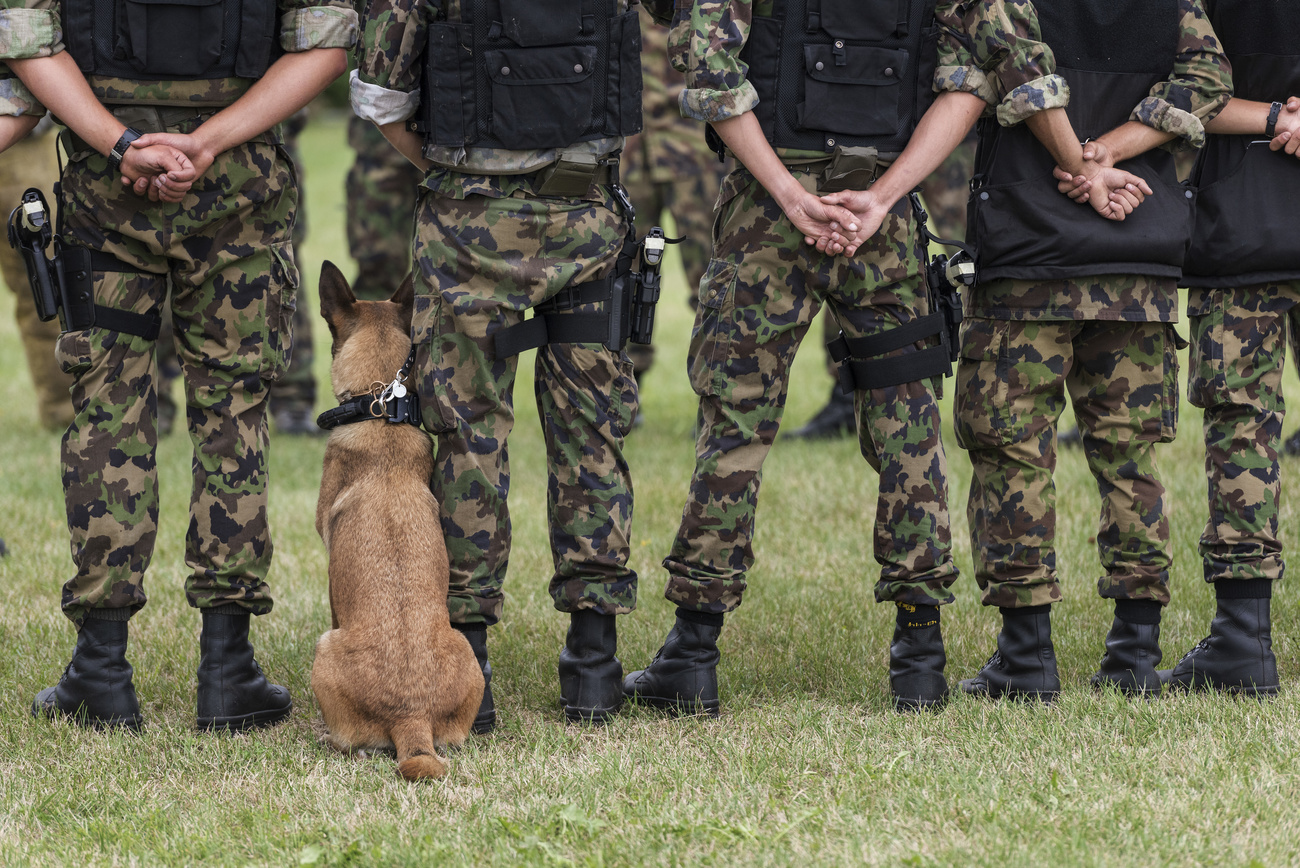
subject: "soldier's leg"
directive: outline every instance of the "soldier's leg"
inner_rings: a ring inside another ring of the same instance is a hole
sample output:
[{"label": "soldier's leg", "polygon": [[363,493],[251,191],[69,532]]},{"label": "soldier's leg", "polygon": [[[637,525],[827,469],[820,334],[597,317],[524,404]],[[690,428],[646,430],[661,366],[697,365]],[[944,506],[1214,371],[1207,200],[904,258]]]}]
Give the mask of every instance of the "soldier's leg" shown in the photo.
[{"label": "soldier's leg", "polygon": [[[257,666],[248,636],[250,616],[270,612],[273,601],[266,581],[273,550],[268,518],[267,410],[270,388],[286,366],[298,280],[289,237],[298,201],[293,168],[282,150],[269,144],[247,144],[222,153],[206,175],[200,197],[220,200],[224,208],[180,213],[172,225],[178,237],[168,254],[182,263],[173,268],[172,314],[184,376],[189,432],[195,450],[189,526],[186,536],[187,600],[202,612],[197,702],[199,728],[242,729],[279,722],[293,707],[288,691],[267,681]],[[183,252],[200,243],[208,244],[204,258],[187,261]]]},{"label": "soldier's leg", "polygon": [[1279,456],[1285,403],[1280,389],[1290,320],[1294,323],[1298,308],[1294,305],[1300,286],[1256,285],[1194,294],[1189,309],[1192,327],[1192,371],[1189,381],[1189,401],[1205,410],[1203,425],[1209,511],[1199,546],[1205,580],[1214,584],[1217,604],[1208,637],[1188,653],[1170,673],[1176,685],[1195,688],[1244,689],[1267,696],[1277,685],[1276,659],[1272,649],[1270,600],[1273,585],[1284,573],[1279,521],[1281,486]]},{"label": "soldier's leg", "polygon": [[1060,599],[1055,552],[1056,492],[1052,474],[1055,466],[1055,428],[1064,404],[1064,382],[1072,360],[1073,323],[1000,321],[969,317],[963,327],[961,353],[956,382],[956,429],[958,441],[970,456],[973,472],[967,508],[974,564],[984,604],[1000,608],[1003,622],[996,653],[976,677],[960,682],[964,692],[980,695],[1052,699],[1060,689],[1050,635],[1050,604]]},{"label": "soldier's leg", "polygon": [[695,467],[676,540],[663,563],[669,574],[665,596],[677,606],[677,620],[655,662],[646,670],[632,673],[624,684],[628,695],[671,710],[717,713],[716,644],[724,615],[740,605],[753,555],[754,523],[762,464],[776,437],[783,411],[791,362],[827,288],[849,266],[808,248],[771,196],[746,172],[738,169],[724,182],[712,259],[701,285],[701,297],[688,355],[689,376],[700,401]]},{"label": "soldier's leg", "polygon": [[1160,661],[1159,624],[1162,606],[1168,603],[1169,531],[1164,489],[1156,465],[1155,444],[1174,439],[1179,398],[1176,330],[1169,324],[1092,322],[1085,325],[1075,342],[1075,362],[1067,381],[1082,436],[1082,445],[1102,499],[1097,545],[1105,575],[1097,582],[1101,596],[1116,600],[1115,617],[1105,642],[1105,654],[1091,682],[1096,686],[1110,685],[1129,695],[1150,696],[1161,691],[1156,667]]},{"label": "soldier's leg", "polygon": [[[829,352],[825,351],[826,370],[831,382],[830,394],[827,401],[804,425],[788,434],[791,438],[812,440],[840,438],[851,434],[856,430],[857,422],[853,391],[847,388],[840,382],[837,366]],[[821,335],[823,348],[839,336],[840,325],[828,309],[821,314]]]},{"label": "soldier's leg", "polygon": [[345,185],[347,222],[346,228],[349,250],[358,267],[358,275],[352,286],[359,299],[388,300],[412,268],[411,249],[417,192],[424,175],[387,141],[372,122],[353,116],[348,125],[348,143],[355,153],[355,159],[348,172]]},{"label": "soldier's leg", "polygon": [[[946,660],[940,627],[940,606],[953,601],[950,587],[958,575],[952,552],[948,506],[947,469],[935,380],[924,380],[855,391],[861,453],[880,476],[874,524],[873,552],[882,569],[875,590],[876,600],[896,603],[896,627],[890,652],[890,682],[896,708],[904,711],[937,706],[947,698],[948,689],[944,673]],[[856,339],[879,335],[929,314],[916,228],[905,200],[886,218],[878,233],[857,252],[873,276],[858,283],[868,291],[854,294],[848,284],[832,290],[829,299],[846,337]],[[873,361],[915,357],[919,347],[913,345],[871,357]]]}]

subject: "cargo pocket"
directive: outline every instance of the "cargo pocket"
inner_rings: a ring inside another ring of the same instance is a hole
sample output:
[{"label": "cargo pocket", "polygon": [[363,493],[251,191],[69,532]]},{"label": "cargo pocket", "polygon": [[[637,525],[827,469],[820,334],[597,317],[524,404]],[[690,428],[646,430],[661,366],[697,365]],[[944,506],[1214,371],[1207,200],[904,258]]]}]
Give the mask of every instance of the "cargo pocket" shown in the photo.
[{"label": "cargo pocket", "polygon": [[90,330],[79,330],[61,333],[55,344],[56,362],[64,373],[76,377],[88,370],[92,363]]},{"label": "cargo pocket", "polygon": [[1218,293],[1212,309],[1207,315],[1189,317],[1196,347],[1191,359],[1191,369],[1188,382],[1188,398],[1192,405],[1202,409],[1207,409],[1221,401],[1227,385],[1227,376],[1224,355],[1225,326],[1222,293]]},{"label": "cargo pocket", "polygon": [[124,53],[131,66],[140,72],[155,76],[176,76],[180,78],[197,78],[217,64],[221,56],[224,38],[223,30],[224,4],[219,0],[124,0],[120,7],[118,55]]},{"label": "cargo pocket", "polygon": [[1164,334],[1164,374],[1162,386],[1161,429],[1158,443],[1172,443],[1176,435],[1180,401],[1178,351],[1188,346],[1188,342],[1179,335],[1174,325],[1166,324]]},{"label": "cargo pocket", "polygon": [[1008,406],[1010,357],[1007,348],[1008,324],[1000,321],[968,319],[962,331],[959,365],[956,376],[956,406],[954,427],[959,444],[967,450],[1001,446],[1014,442],[1011,411]]},{"label": "cargo pocket", "polygon": [[891,135],[896,132],[900,122],[899,103],[909,58],[907,51],[878,48],[847,46],[841,40],[833,45],[808,45],[804,46],[805,66],[805,101],[797,107],[797,124],[800,129],[832,132],[858,136]]},{"label": "cargo pocket", "polygon": [[595,92],[593,76],[597,54],[595,46],[555,46],[542,48],[486,51],[484,55],[487,66],[492,99],[491,132],[506,148],[527,149],[565,147],[580,139],[591,122]]},{"label": "cargo pocket", "polygon": [[445,433],[455,429],[455,417],[447,406],[447,395],[450,385],[443,377],[442,340],[436,337],[442,304],[441,296],[428,294],[417,278],[413,309],[411,337],[416,353],[413,378],[421,403],[421,414],[425,429],[434,434]]},{"label": "cargo pocket", "polygon": [[264,379],[274,381],[282,375],[290,363],[293,346],[293,320],[296,309],[299,274],[293,255],[291,242],[283,242],[270,245],[271,261],[271,277],[266,300],[266,333],[263,342],[263,352],[261,374]]},{"label": "cargo pocket", "polygon": [[702,280],[699,307],[693,329],[688,356],[688,373],[694,391],[699,395],[720,395],[725,388],[725,367],[731,351],[734,329],[734,303],[738,270],[735,265],[724,260],[712,259]]}]

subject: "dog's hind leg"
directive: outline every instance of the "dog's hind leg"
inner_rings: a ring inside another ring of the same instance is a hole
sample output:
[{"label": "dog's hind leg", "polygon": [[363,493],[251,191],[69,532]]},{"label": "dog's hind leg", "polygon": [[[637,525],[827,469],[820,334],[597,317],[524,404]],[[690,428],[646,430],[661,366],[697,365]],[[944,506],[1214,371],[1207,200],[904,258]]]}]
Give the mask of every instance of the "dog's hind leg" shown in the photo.
[{"label": "dog's hind leg", "polygon": [[398,773],[407,780],[443,777],[449,769],[448,762],[436,752],[430,721],[426,713],[406,718],[394,725],[391,730],[392,739],[397,751]]}]

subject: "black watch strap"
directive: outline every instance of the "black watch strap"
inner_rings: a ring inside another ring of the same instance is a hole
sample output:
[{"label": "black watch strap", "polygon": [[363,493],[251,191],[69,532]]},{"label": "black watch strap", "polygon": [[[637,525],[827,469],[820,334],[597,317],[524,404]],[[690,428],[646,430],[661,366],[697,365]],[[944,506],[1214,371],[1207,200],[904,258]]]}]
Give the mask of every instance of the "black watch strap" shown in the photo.
[{"label": "black watch strap", "polygon": [[1273,102],[1270,107],[1265,129],[1265,136],[1270,139],[1274,138],[1276,134],[1276,124],[1283,106],[1281,102]]},{"label": "black watch strap", "polygon": [[142,134],[133,128],[127,127],[108,155],[108,159],[115,169],[119,169],[122,161],[131,143],[140,138]]}]

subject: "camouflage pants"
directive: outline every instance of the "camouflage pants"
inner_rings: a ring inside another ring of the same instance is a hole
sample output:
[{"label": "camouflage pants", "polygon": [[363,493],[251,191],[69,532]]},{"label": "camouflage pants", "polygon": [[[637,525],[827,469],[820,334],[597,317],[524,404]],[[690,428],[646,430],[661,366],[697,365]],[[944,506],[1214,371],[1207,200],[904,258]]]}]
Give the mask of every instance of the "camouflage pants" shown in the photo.
[{"label": "camouflage pants", "polygon": [[[296,309],[293,318],[293,347],[288,367],[271,388],[271,410],[273,414],[282,410],[310,414],[314,406],[317,392],[317,383],[314,371],[314,354],[313,321],[317,315],[310,305],[302,305]],[[299,185],[299,200],[291,236],[295,251],[300,250],[307,238],[308,225],[298,140],[308,120],[308,111],[302,108],[284,123],[285,149],[294,166]]]},{"label": "camouflage pants", "polygon": [[1067,391],[1083,434],[1083,447],[1102,502],[1097,544],[1104,574],[1097,583],[1101,597],[1121,599],[1153,599],[1167,605],[1170,552],[1164,489],[1157,470],[1153,445],[1174,439],[1178,404],[1177,334],[1170,324],[1090,321],[1009,321],[969,318],[964,325],[956,397],[956,432],[974,467],[967,510],[977,577],[985,605],[1016,607],[1046,604],[1061,599],[1055,555],[1056,493],[1052,474],[1056,463],[1056,429]]},{"label": "camouflage pants", "polygon": [[[123,189],[117,173],[101,155],[74,154],[61,180],[66,241],[109,253],[147,273],[93,272],[95,299],[98,305],[143,314],[160,310],[171,279],[171,316],[185,381],[189,434],[194,445],[193,482],[186,547],[188,601],[199,608],[235,604],[257,615],[270,610],[272,603],[265,580],[273,552],[267,519],[266,404],[269,384],[284,370],[297,280],[288,238],[298,199],[293,171],[283,152],[275,145],[251,143],[223,152],[180,205],[153,204]],[[63,441],[63,479],[76,575],[63,587],[64,612],[78,625],[92,609],[97,617],[126,619],[146,603],[143,576],[151,558],[157,530],[155,342],[100,327],[62,334],[57,347],[62,368],[76,378],[72,393],[76,416]]]},{"label": "camouflage pants", "polygon": [[[696,464],[681,524],[664,568],[668,569],[667,598],[683,608],[715,613],[727,613],[740,605],[754,554],[755,515],[763,462],[774,441],[782,417],[794,355],[823,301],[829,304],[845,334],[854,337],[877,334],[928,313],[915,226],[905,199],[855,258],[826,257],[807,245],[770,195],[743,168],[728,176],[720,193],[713,257],[705,277],[688,357],[689,376],[700,401]],[[881,477],[873,527],[874,556],[881,567],[876,599],[925,604],[952,602],[950,587],[958,572],[952,558],[947,496],[947,464],[941,438],[940,415],[932,382],[922,381],[856,393],[861,453]],[[816,178],[805,171],[795,174],[811,191]],[[890,355],[915,352],[913,345]]]},{"label": "camouflage pants", "polygon": [[411,270],[411,239],[416,203],[416,193],[424,174],[395,149],[373,123],[354,116],[349,120],[348,143],[357,156],[346,177],[346,228],[349,251],[358,264],[358,275],[352,286],[358,299],[388,299]]},{"label": "camouflage pants", "polygon": [[1288,330],[1295,350],[1300,334],[1300,281],[1287,284],[1263,284],[1230,289],[1192,291],[1190,302],[1193,354],[1188,399],[1203,410],[1209,514],[1199,545],[1205,580],[1282,579],[1284,566],[1279,529],[1280,474],[1278,452],[1285,406],[1281,390]]},{"label": "camouflage pants", "polygon": [[[690,177],[669,182],[653,183],[643,173],[627,179],[625,184],[636,211],[636,227],[639,238],[660,222],[664,214],[672,215],[676,236],[685,238],[676,248],[680,254],[689,292],[689,301],[693,308],[698,304],[699,285],[708,264],[711,242],[713,209],[722,175],[714,171],[701,171]],[[654,361],[654,346],[629,343],[628,352],[638,376],[651,368]],[[710,168],[718,165],[715,161]]]},{"label": "camouflage pants", "polygon": [[[0,238],[0,274],[16,298],[15,315],[30,375],[36,392],[38,416],[42,425],[52,431],[64,431],[73,417],[69,396],[72,379],[60,370],[54,356],[54,346],[59,333],[59,321],[40,322],[30,289],[26,270],[21,254]],[[58,179],[54,133],[46,132],[31,136],[15,144],[0,157],[0,218],[7,219],[28,187],[37,187],[52,203],[51,192]]]},{"label": "camouflage pants", "polygon": [[[496,332],[523,320],[527,311],[567,287],[603,277],[613,268],[626,227],[602,187],[597,200],[541,199],[520,190],[504,195],[503,190],[518,183],[465,175],[463,197],[422,188],[417,213],[415,256],[417,279],[413,332],[417,347],[424,423],[438,441],[432,490],[439,501],[451,568],[449,608],[453,623],[497,622],[502,611],[502,590],[510,552],[511,528],[507,501],[510,479],[507,440],[514,423],[513,393],[519,357],[497,357],[494,346]],[[627,565],[632,514],[632,489],[622,444],[638,405],[630,360],[597,344],[549,344],[536,351],[534,385],[547,450],[549,529],[554,568],[549,590],[559,611],[594,609],[609,614],[627,613],[635,607],[636,575]],[[589,304],[574,312],[595,312]]]}]

